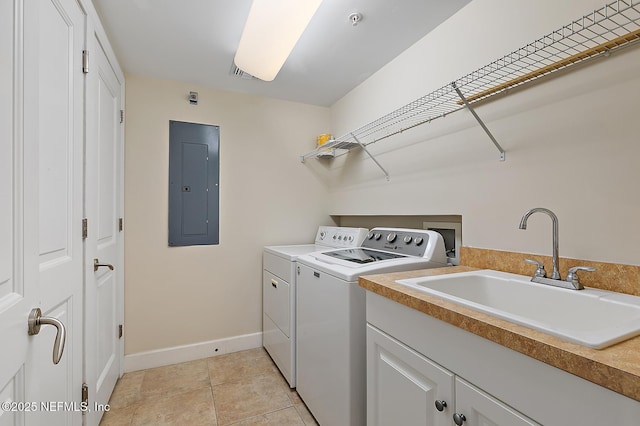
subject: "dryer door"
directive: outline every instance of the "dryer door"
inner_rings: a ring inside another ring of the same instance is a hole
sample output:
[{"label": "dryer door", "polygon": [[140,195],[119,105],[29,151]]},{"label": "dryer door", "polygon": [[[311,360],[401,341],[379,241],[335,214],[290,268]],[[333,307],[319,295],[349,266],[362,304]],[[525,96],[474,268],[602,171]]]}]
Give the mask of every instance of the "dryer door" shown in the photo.
[{"label": "dryer door", "polygon": [[290,284],[287,282],[266,270],[263,270],[263,310],[286,336],[290,338]]}]

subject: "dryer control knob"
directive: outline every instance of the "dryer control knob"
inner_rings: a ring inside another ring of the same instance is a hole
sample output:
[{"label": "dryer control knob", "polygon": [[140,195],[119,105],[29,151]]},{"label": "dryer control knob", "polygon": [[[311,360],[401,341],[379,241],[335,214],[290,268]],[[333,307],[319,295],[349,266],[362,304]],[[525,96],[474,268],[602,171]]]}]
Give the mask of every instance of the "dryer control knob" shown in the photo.
[{"label": "dryer control knob", "polygon": [[367,236],[368,239],[373,239],[374,235],[374,233],[373,232],[369,232]]},{"label": "dryer control knob", "polygon": [[420,246],[423,242],[424,241],[422,237],[416,237],[415,240],[414,240],[417,246]]},{"label": "dryer control knob", "polygon": [[323,240],[325,238],[326,234],[324,231],[321,231],[320,234],[320,240]]},{"label": "dryer control knob", "polygon": [[397,234],[394,232],[392,232],[388,234],[386,240],[391,243],[392,242],[396,240]]},{"label": "dryer control knob", "polygon": [[375,240],[379,240],[381,238],[381,234],[379,233],[377,233],[374,235],[375,239]]},{"label": "dryer control knob", "polygon": [[408,235],[404,237],[403,240],[406,244],[410,244],[412,240],[412,237]]}]

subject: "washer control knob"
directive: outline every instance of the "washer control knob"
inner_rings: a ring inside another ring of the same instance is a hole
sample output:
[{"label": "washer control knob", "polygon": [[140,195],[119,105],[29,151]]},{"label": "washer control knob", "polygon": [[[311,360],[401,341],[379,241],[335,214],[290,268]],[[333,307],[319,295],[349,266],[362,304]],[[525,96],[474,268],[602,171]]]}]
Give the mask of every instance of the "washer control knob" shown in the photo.
[{"label": "washer control knob", "polygon": [[353,236],[348,236],[348,240],[349,242],[353,241]]},{"label": "washer control knob", "polygon": [[420,246],[423,242],[424,241],[422,237],[416,237],[414,241],[417,246]]},{"label": "washer control knob", "polygon": [[412,240],[412,237],[408,235],[404,237],[403,240],[406,244],[410,244]]},{"label": "washer control knob", "polygon": [[326,232],[325,231],[321,231],[320,234],[320,240],[324,240],[325,236],[326,236]]},{"label": "washer control knob", "polygon": [[341,235],[339,237],[338,235],[338,240],[341,241],[343,239]]},{"label": "washer control knob", "polygon": [[373,239],[374,235],[374,233],[373,232],[369,232],[367,236],[368,239]]},{"label": "washer control knob", "polygon": [[380,233],[376,233],[374,236],[375,240],[379,240],[381,238],[381,234]]},{"label": "washer control knob", "polygon": [[333,237],[334,241],[335,240],[337,239],[337,235],[334,234]]},{"label": "washer control knob", "polygon": [[392,232],[388,234],[386,240],[391,243],[392,242],[396,240],[397,234],[394,232]]}]

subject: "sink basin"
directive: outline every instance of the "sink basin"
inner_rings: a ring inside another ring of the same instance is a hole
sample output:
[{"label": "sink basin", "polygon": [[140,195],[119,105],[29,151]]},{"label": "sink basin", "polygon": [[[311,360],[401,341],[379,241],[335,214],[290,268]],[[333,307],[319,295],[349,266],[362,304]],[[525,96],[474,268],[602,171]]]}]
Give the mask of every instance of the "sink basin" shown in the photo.
[{"label": "sink basin", "polygon": [[640,297],[590,288],[582,290],[570,290],[531,282],[530,277],[491,270],[476,271],[401,280],[395,282],[447,300],[460,305],[553,335],[557,337],[595,349],[601,349],[635,336],[640,335]]}]

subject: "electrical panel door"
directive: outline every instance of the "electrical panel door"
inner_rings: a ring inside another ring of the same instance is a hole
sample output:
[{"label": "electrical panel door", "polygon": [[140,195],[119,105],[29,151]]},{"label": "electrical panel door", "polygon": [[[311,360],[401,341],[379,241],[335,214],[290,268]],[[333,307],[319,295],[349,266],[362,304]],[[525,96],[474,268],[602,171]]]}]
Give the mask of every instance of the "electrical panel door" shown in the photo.
[{"label": "electrical panel door", "polygon": [[169,196],[169,246],[210,245],[219,243],[219,126],[174,121],[170,121]]}]

